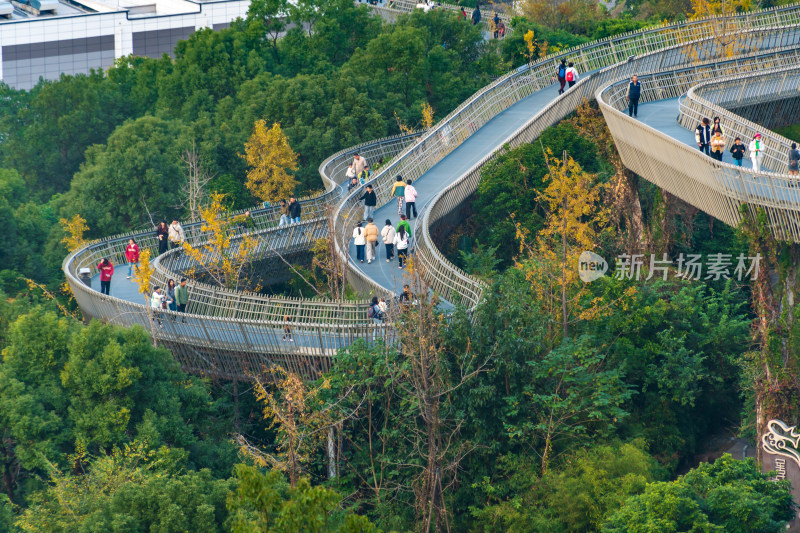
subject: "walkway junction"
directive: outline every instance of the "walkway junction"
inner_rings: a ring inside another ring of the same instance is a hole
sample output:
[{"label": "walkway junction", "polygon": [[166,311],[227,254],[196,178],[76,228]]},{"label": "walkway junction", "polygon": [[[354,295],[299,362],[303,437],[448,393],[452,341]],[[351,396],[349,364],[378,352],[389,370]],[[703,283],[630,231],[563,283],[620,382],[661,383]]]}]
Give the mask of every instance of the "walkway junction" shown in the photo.
[{"label": "walkway junction", "polygon": [[[800,190],[787,172],[789,140],[768,130],[798,115],[800,79],[800,3],[726,18],[703,19],[659,26],[586,44],[520,67],[478,91],[427,132],[372,141],[332,155],[319,166],[326,192],[316,197],[302,199],[303,222],[279,229],[277,207],[252,210],[259,247],[253,259],[307,251],[316,238],[334,233],[337,254],[348,263],[347,279],[361,296],[394,298],[404,283],[403,271],[381,261],[369,266],[355,261],[349,238],[362,213],[361,190],[347,195],[341,183],[355,150],[372,162],[381,158],[392,159],[370,180],[379,198],[375,221],[380,228],[387,217],[397,221],[396,204],[389,196],[396,175],[412,180],[420,195],[420,217],[413,222],[414,268],[447,304],[473,308],[480,302],[484,285],[449,262],[433,243],[432,231],[457,217],[460,207],[476,191],[483,168],[506,149],[534,141],[542,131],[568,116],[585,100],[597,99],[625,165],[642,177],[728,224],[738,224],[742,205],[766,210],[774,236],[800,243]],[[278,298],[191,282],[186,321],[165,319],[153,332],[159,343],[169,348],[187,371],[227,379],[242,379],[274,363],[311,377],[329,369],[337,350],[357,340],[392,343],[395,337],[391,324],[372,324],[366,315],[367,301]],[[117,266],[125,263],[123,251],[130,236],[157,255],[154,232],[113,236],[89,244],[68,255],[62,267],[84,316],[126,326],[151,327],[145,297],[117,270],[109,297],[82,282],[78,272],[88,268],[93,277],[100,258],[109,257]],[[746,143],[760,131],[766,150],[761,172],[715,160],[701,153],[694,144],[693,129],[702,117],[721,116],[728,144],[738,135]],[[178,249],[156,258],[151,286],[165,286],[168,278],[179,280],[190,265]],[[552,79],[561,57],[573,62],[583,75],[574,87],[560,97]],[[643,82],[638,119],[627,116],[626,87],[633,73]],[[188,243],[201,244],[200,223],[184,225]],[[290,317],[295,342],[283,341],[284,316]]]}]

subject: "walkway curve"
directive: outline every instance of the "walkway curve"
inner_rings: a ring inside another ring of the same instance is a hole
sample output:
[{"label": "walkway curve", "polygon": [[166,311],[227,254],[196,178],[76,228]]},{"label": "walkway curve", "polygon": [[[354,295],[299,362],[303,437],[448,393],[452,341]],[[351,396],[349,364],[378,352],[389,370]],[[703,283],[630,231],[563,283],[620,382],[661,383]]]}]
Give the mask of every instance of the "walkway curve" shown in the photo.
[{"label": "walkway curve", "polygon": [[[635,72],[684,69],[689,65],[713,61],[726,52],[715,44],[713,26],[720,18],[658,27],[592,43],[522,67],[482,89],[396,157],[372,180],[382,204],[388,204],[389,185],[397,173],[440,192],[433,193],[415,229],[418,266],[433,287],[452,301],[472,308],[481,299],[482,285],[447,262],[431,241],[429,225],[438,222],[476,189],[482,167],[504,149],[504,145],[514,146],[535,139],[543,130],[572,112],[585,98],[591,98],[600,86]],[[311,375],[329,368],[331,355],[357,338],[392,343],[394,333],[390,327],[369,325],[363,317],[353,324],[330,319],[330,306],[350,306],[347,302],[327,302],[327,316],[320,312],[304,317],[305,322],[293,323],[294,343],[282,341],[282,321],[234,318],[242,306],[242,297],[224,298],[214,307],[223,312],[213,316],[187,314],[185,323],[162,318],[163,329],[156,326],[154,336],[171,348],[187,370],[227,377],[242,377],[266,365],[278,363]],[[125,240],[125,235],[82,248],[65,259],[64,269],[77,300],[86,315],[125,325],[139,324],[149,328],[148,308],[142,304],[102,295],[80,283],[76,270],[83,265],[93,269],[98,249],[106,253]],[[799,33],[792,24],[800,23],[800,8],[795,5],[725,19],[728,26],[740,28],[742,49],[747,53],[796,46]],[[560,57],[569,57],[586,72],[601,70],[584,78],[563,97],[556,98],[550,78]],[[337,250],[343,256],[348,256],[347,236],[361,208],[355,193],[341,200],[334,215]],[[372,282],[372,275],[353,263],[348,271],[352,285],[363,294],[390,294],[392,289]],[[469,139],[487,139],[479,152],[468,153],[476,162],[453,165],[453,159],[463,158]],[[526,115],[517,111],[540,97],[543,104]],[[776,38],[775,23],[787,29]],[[345,163],[352,150],[345,150],[339,160]],[[441,169],[461,167],[458,173],[449,174]],[[512,116],[505,128],[496,126]],[[488,139],[486,132],[500,132]],[[432,175],[442,179],[430,182]]]}]

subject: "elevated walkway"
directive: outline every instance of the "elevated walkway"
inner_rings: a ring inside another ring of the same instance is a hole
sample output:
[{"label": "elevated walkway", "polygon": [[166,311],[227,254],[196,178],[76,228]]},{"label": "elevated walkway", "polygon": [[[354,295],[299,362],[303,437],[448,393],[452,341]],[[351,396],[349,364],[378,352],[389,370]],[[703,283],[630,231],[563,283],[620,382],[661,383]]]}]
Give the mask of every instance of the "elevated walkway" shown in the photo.
[{"label": "elevated walkway", "polygon": [[[661,81],[645,91],[640,117],[671,127],[656,107],[645,108],[649,100],[668,101],[682,96],[694,81],[687,73],[700,72],[709,79],[747,70],[756,71],[778,62],[795,61],[800,39],[800,7],[794,5],[725,19],[729,34],[736,33],[738,56],[731,57],[730,48],[719,44],[715,31],[720,19],[694,21],[652,28],[585,45],[519,68],[477,92],[432,129],[417,138],[391,139],[368,143],[367,160],[374,161],[380,153],[391,154],[392,161],[371,180],[382,207],[375,216],[379,229],[386,218],[397,221],[396,202],[388,196],[396,174],[413,180],[420,194],[418,209],[421,216],[414,224],[415,265],[427,283],[450,303],[472,308],[480,302],[483,285],[448,262],[432,242],[430,228],[460,205],[478,186],[482,169],[508,148],[533,141],[542,131],[572,113],[581,103],[635,73],[658,72]],[[198,292],[190,295],[190,301],[209,300],[201,312],[173,318],[164,312],[161,325],[154,326],[143,297],[130,291],[130,284],[119,271],[110,298],[80,284],[76,276],[78,267],[94,268],[102,254],[111,254],[119,265],[127,236],[119,236],[86,246],[67,257],[63,267],[84,315],[123,325],[139,324],[152,330],[155,338],[172,349],[184,367],[193,372],[242,377],[271,364],[283,364],[296,371],[313,375],[330,367],[333,352],[359,339],[392,344],[396,334],[390,324],[371,324],[366,317],[366,302],[308,300],[301,303],[192,284]],[[729,223],[740,199],[731,199],[731,184],[712,177],[696,180],[686,158],[692,148],[639,120],[637,130],[619,110],[618,92],[599,98],[626,165],[698,207],[709,198],[714,205],[707,211]],[[342,197],[338,186],[354,150],[345,150],[320,166],[327,193],[305,201],[312,219],[321,219],[333,204],[333,232],[338,253],[351,263],[347,274],[352,286],[363,296],[396,294],[404,280],[395,263],[387,264],[380,248],[379,262],[369,265],[354,262],[350,237],[355,223],[364,213],[359,191]],[[588,74],[563,96],[557,96],[552,74],[562,56],[576,63],[580,71]],[[275,209],[253,211],[258,229],[274,239]],[[290,315],[294,342],[283,341],[283,315]],[[647,158],[658,158],[660,175],[645,168],[655,163]],[[189,238],[202,238],[190,229]],[[675,135],[692,133],[675,129]],[[668,151],[659,150],[665,140]]]}]

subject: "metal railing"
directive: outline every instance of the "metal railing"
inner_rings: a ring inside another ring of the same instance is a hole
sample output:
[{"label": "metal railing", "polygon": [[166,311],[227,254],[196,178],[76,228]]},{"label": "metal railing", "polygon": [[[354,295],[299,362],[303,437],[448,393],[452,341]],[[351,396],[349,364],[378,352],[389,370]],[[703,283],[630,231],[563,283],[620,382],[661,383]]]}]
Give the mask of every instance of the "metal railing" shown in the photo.
[{"label": "metal railing", "polygon": [[[738,16],[667,25],[603,40],[553,55],[510,73],[477,92],[438,124],[404,149],[398,143],[396,156],[372,180],[381,202],[388,203],[391,183],[397,174],[417,179],[492,118],[521,99],[550,85],[559,58],[568,57],[584,72],[615,65],[596,75],[586,76],[564,95],[552,102],[509,138],[511,147],[532,140],[543,130],[574,110],[586,98],[591,98],[602,83],[638,72],[675,69],[687,63],[708,61],[728,53],[727,48],[714,43],[719,22],[723,22],[730,32],[800,22],[800,7],[793,5]],[[294,357],[293,369],[308,368],[308,356],[328,358],[339,348],[358,338],[393,342],[394,330],[386,325],[325,323],[320,315],[306,316],[299,326],[291,323],[300,342],[290,345],[279,339],[284,323],[280,321],[235,318],[159,312],[163,327],[155,329],[154,336],[173,346],[186,369],[212,369],[220,375],[241,375],[248,368],[258,369],[262,364]],[[440,193],[425,214],[417,236],[418,256],[438,292],[471,307],[480,300],[481,285],[446,261],[431,240],[428,228],[475,190],[482,166],[496,154],[490,153],[470,171]],[[113,323],[150,327],[150,309],[146,306],[99,294],[82,284],[75,275],[79,265],[94,268],[99,249],[120,254],[128,235],[123,235],[85,247],[65,259],[64,269],[80,306],[88,316],[101,317]],[[794,26],[784,31],[751,31],[735,42],[739,52],[752,55],[759,50],[797,45],[798,28]],[[337,254],[348,255],[343,247],[350,224],[360,206],[356,192],[341,200],[334,217],[336,240]],[[348,149],[325,161],[321,167],[328,192],[310,202],[319,202],[322,210],[329,200],[326,195],[338,194],[334,183],[342,178],[353,149]],[[349,269],[357,290],[383,294],[387,291],[353,269]],[[277,222],[275,207],[252,212],[258,229],[267,230]],[[226,293],[227,302],[212,307],[236,309],[242,301]],[[630,55],[647,54],[629,61]],[[269,311],[267,316],[274,317],[276,311]],[[187,238],[194,234],[189,226]],[[187,318],[186,326],[178,318]]]},{"label": "metal railing", "polygon": [[[800,242],[800,191],[796,177],[772,172],[756,172],[750,169],[716,161],[699,150],[630,117],[624,111],[628,80],[618,79],[597,91],[597,99],[624,163],[630,169],[665,190],[730,225],[737,226],[741,219],[741,205],[747,205],[752,212],[755,208],[763,208],[767,214],[772,234],[778,239]],[[643,76],[642,102],[664,99],[690,91],[693,85],[746,72],[751,74],[781,65],[796,66],[800,60],[800,51],[795,47],[777,53],[695,67],[677,72]],[[743,120],[719,107],[706,109],[721,116],[726,130],[734,131],[738,127],[751,127]],[[776,134],[769,132],[768,137],[777,139]],[[669,89],[670,95],[665,95],[665,89]]]}]

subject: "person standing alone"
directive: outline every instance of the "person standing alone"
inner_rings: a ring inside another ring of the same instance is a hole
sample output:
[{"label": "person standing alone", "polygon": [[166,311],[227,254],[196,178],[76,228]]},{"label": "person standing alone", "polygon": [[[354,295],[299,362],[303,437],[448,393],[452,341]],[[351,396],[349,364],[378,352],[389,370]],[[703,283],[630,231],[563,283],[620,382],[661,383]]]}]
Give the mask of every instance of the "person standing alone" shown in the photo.
[{"label": "person standing alone", "polygon": [[101,262],[96,266],[100,274],[101,294],[110,295],[110,286],[112,277],[114,273],[114,266],[108,258],[103,258]]},{"label": "person standing alone", "polygon": [[629,116],[638,117],[638,104],[641,92],[641,84],[638,80],[637,76],[634,75],[629,86],[628,95],[629,105],[628,109],[629,113]]}]

